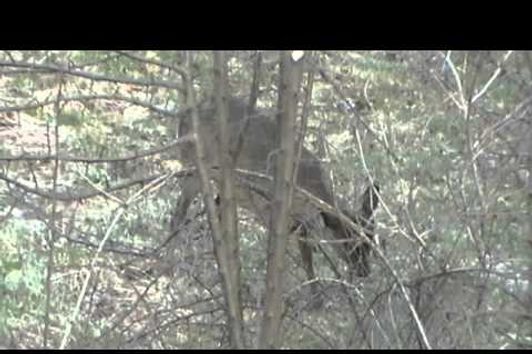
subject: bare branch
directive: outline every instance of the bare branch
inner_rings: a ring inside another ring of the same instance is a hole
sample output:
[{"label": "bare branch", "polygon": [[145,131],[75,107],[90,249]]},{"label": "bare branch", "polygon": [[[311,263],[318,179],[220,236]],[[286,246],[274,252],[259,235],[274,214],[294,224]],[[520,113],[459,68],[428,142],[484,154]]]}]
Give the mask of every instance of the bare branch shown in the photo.
[{"label": "bare branch", "polygon": [[[57,236],[56,227],[55,229],[57,214],[57,200],[53,199],[52,202],[52,210],[50,219],[50,223],[55,226],[49,232],[48,247],[49,245],[46,274],[46,284],[45,311],[44,319],[43,342],[43,347],[46,348],[48,347],[50,320],[50,312],[52,292],[52,283],[51,279],[54,271],[54,264],[55,244]],[[58,156],[59,144],[59,126],[58,119],[62,112],[61,101],[60,101],[63,89],[63,79],[62,75],[58,79],[59,83],[58,90],[54,107],[55,122],[54,123],[54,147],[55,155]],[[54,161],[52,176],[52,193],[57,192],[59,168],[60,163],[57,157]],[[49,134],[47,134],[48,148],[51,151]],[[49,133],[48,128],[48,123],[47,126],[47,133]]]},{"label": "bare branch", "polygon": [[115,77],[108,75],[97,73],[93,73],[77,69],[73,69],[68,65],[42,64],[23,62],[18,61],[13,63],[12,62],[0,60],[0,67],[9,67],[24,68],[49,71],[88,79],[95,81],[105,81],[120,84],[127,84],[141,86],[155,86],[183,91],[182,87],[171,81],[158,80],[151,78],[147,80],[124,77]]},{"label": "bare branch", "polygon": [[0,156],[0,161],[51,161],[56,160],[67,162],[76,162],[92,164],[97,163],[109,163],[124,162],[143,158],[161,153],[173,148],[180,144],[185,143],[191,140],[192,136],[183,136],[164,146],[146,150],[120,157],[112,158],[98,158],[80,157],[64,155],[41,155],[33,156],[25,154],[22,154],[14,156]]},{"label": "bare branch", "polygon": [[[26,184],[13,179],[2,173],[0,173],[0,180],[4,180],[5,182],[23,190],[23,191],[48,199],[66,202],[83,200],[103,195],[101,191],[95,191],[92,189],[84,189],[72,191],[60,192],[56,192],[33,188],[26,185]],[[159,174],[155,175],[133,179],[117,184],[106,189],[105,192],[109,193],[123,189],[127,189],[136,185],[143,185],[166,175],[167,174]],[[172,177],[180,177],[192,175],[195,171],[195,169],[189,169],[172,173]]]},{"label": "bare branch", "polygon": [[478,93],[474,95],[474,96],[471,101],[471,103],[473,103],[485,94],[491,85],[500,74],[502,71],[502,66],[508,59],[513,52],[513,51],[509,50],[505,55],[502,61],[498,65],[498,66],[490,78]]},{"label": "bare branch", "polygon": [[[154,112],[163,116],[174,117],[179,114],[174,111],[165,110],[150,103],[131,97],[124,96],[117,94],[100,94],[98,95],[84,95],[65,97],[64,96],[60,98],[61,102],[68,102],[75,101],[84,102],[94,100],[101,100],[122,101],[146,108]],[[55,98],[50,98],[39,103],[32,100],[32,101],[25,104],[14,106],[8,106],[0,107],[0,113],[17,112],[39,108],[55,103]]]},{"label": "bare branch", "polygon": [[397,156],[387,145],[379,136],[369,125],[365,120],[356,113],[356,110],[352,103],[347,98],[344,94],[342,90],[329,76],[323,68],[319,68],[319,73],[323,79],[332,86],[337,95],[342,99],[349,109],[349,110],[354,116],[365,128],[374,138],[379,144],[381,144],[393,160],[395,163],[399,162],[399,158]]},{"label": "bare branch", "polygon": [[166,63],[153,59],[144,58],[132,53],[124,51],[115,51],[120,55],[140,62],[157,66],[165,68],[175,72],[179,74],[183,79],[187,76],[186,69],[179,66],[174,65]]}]

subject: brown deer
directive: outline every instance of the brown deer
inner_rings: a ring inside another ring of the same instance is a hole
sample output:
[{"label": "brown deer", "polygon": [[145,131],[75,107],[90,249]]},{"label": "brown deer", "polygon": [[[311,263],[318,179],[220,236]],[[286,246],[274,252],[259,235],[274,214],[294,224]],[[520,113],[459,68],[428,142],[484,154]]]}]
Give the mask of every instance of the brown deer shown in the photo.
[{"label": "brown deer", "polygon": [[[257,111],[248,112],[245,100],[237,98],[231,98],[228,103],[230,140],[236,163],[234,168],[260,173],[271,176],[271,159],[276,150],[275,141],[276,125],[272,115]],[[292,206],[292,232],[299,231],[299,246],[305,270],[309,280],[315,278],[312,260],[313,247],[306,238],[320,217],[325,227],[332,231],[332,235],[338,240],[335,249],[340,256],[358,276],[365,277],[370,273],[368,258],[370,247],[356,232],[345,226],[337,215],[319,210],[306,199],[295,194]],[[298,169],[297,186],[304,189],[323,201],[334,207],[335,202],[331,189],[330,180],[318,158],[303,147]],[[215,106],[212,101],[207,101],[198,108],[200,124],[199,138],[204,147],[210,170],[219,166],[218,145],[218,130]],[[238,205],[255,214],[260,222],[267,227],[269,220],[270,185],[262,181],[262,191],[235,181],[236,198]],[[362,206],[357,215],[343,212],[365,230],[366,236],[373,238],[373,215],[378,203],[378,186],[374,185],[367,188],[363,196]],[[171,220],[171,228],[174,233],[185,218],[188,207],[200,191],[199,180],[196,175],[183,180],[182,193]],[[193,164],[196,158],[193,142],[187,142],[181,146],[179,153],[182,161],[186,164]],[[191,120],[185,115],[180,119],[178,136],[185,136],[191,132]]]}]

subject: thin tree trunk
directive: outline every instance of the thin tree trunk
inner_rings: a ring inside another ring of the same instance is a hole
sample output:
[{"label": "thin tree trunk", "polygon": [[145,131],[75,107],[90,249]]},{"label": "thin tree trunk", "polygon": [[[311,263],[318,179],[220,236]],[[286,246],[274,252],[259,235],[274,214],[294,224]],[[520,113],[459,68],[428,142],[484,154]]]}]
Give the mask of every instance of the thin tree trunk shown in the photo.
[{"label": "thin tree trunk", "polygon": [[221,213],[222,239],[227,245],[226,259],[228,271],[227,288],[227,301],[230,321],[231,339],[231,346],[235,348],[244,348],[242,316],[241,288],[239,243],[237,211],[234,193],[234,165],[229,146],[227,80],[227,67],[225,53],[215,50],[214,55],[215,85],[215,95],[220,142],[220,159],[222,178],[219,209]]},{"label": "thin tree trunk", "polygon": [[208,170],[206,170],[208,165],[203,144],[200,138],[199,129],[199,117],[195,101],[192,80],[192,61],[190,57],[190,53],[187,53],[187,58],[189,73],[186,81],[187,91],[187,106],[193,107],[191,112],[193,136],[194,136],[196,155],[196,164],[200,180],[200,184],[210,223],[212,232],[215,252],[218,264],[218,268],[222,282],[224,293],[224,297],[227,303],[227,309],[228,323],[231,334],[231,347],[236,348],[240,348],[243,346],[242,341],[239,310],[235,308],[237,305],[233,300],[239,297],[234,295],[235,288],[231,284],[233,278],[227,242],[223,237],[222,230],[216,208]]},{"label": "thin tree trunk", "polygon": [[297,96],[302,74],[303,60],[293,60],[290,52],[282,52],[280,60],[279,111],[277,118],[277,123],[279,128],[277,141],[279,148],[274,167],[274,184],[273,199],[271,205],[271,214],[268,244],[268,253],[265,306],[259,342],[260,348],[278,348],[280,343],[279,332],[281,325],[282,301],[282,277],[284,270],[284,262],[288,233],[288,225],[292,199],[295,146],[295,126],[297,111]]}]

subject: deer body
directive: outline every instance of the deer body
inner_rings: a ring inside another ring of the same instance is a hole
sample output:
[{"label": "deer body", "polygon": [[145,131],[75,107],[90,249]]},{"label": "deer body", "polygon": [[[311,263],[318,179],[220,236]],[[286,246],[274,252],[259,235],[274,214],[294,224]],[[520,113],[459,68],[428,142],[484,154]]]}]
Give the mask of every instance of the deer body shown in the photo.
[{"label": "deer body", "polygon": [[[258,112],[246,113],[246,101],[232,97],[228,104],[230,140],[230,149],[236,157],[235,168],[272,176],[273,156],[276,152],[277,146],[275,146],[277,130],[274,117]],[[312,228],[308,225],[320,225],[314,221],[321,218],[325,227],[331,230],[332,234],[336,239],[350,242],[342,242],[335,248],[339,254],[359,276],[367,276],[369,272],[368,255],[370,247],[366,244],[360,244],[362,238],[356,238],[354,233],[343,225],[337,216],[320,211],[302,196],[294,194],[291,218],[292,222],[291,231],[299,230],[301,236],[299,244],[305,270],[310,280],[315,277],[312,261],[313,247],[304,239]],[[327,203],[334,206],[335,202],[331,189],[330,181],[319,159],[307,149],[303,147],[296,181],[297,185]],[[256,182],[261,187],[257,189],[235,181],[235,192],[238,205],[254,214],[264,226],[268,226],[270,215],[271,183],[260,179]],[[218,130],[216,112],[213,104],[201,105],[198,111],[200,120],[199,139],[203,145],[209,169],[219,167]],[[200,191],[199,180],[195,175],[184,180],[181,195],[172,218],[171,229],[175,231],[184,218],[191,202]],[[361,218],[353,217],[353,221],[361,224],[368,230],[367,235],[371,237],[373,211],[376,207],[378,199],[370,186],[366,192]],[[196,157],[194,145],[190,142],[184,144],[180,150],[180,159],[187,164],[194,164]],[[179,123],[179,136],[185,136],[191,132],[191,123],[189,117],[185,117]]]}]

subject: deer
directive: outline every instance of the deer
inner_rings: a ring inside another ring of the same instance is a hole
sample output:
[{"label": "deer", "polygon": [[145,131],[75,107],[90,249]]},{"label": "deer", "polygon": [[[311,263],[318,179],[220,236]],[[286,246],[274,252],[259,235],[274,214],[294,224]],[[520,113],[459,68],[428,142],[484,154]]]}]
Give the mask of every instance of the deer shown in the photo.
[{"label": "deer", "polygon": [[[293,197],[290,232],[299,234],[298,243],[304,270],[309,281],[316,278],[313,263],[314,246],[309,242],[308,237],[320,225],[329,230],[338,242],[333,244],[335,251],[347,264],[350,270],[359,277],[366,277],[370,274],[369,255],[372,247],[355,231],[349,228],[342,222],[337,213],[327,212],[315,207],[303,197]],[[235,154],[235,169],[260,173],[267,176],[272,176],[272,155],[276,152],[275,139],[278,130],[273,115],[264,110],[249,109],[246,99],[231,96],[228,100],[228,125],[230,133],[230,148]],[[297,187],[304,189],[320,200],[332,206],[337,204],[331,188],[331,180],[322,163],[308,148],[302,147],[297,173],[296,182]],[[199,139],[204,148],[209,170],[219,167],[218,144],[218,130],[215,105],[211,99],[198,105],[199,127]],[[257,182],[262,185],[262,189],[250,188],[249,184],[235,182],[237,205],[255,215],[262,226],[268,227],[270,213],[269,206],[271,195],[267,194],[270,189],[263,179]],[[374,213],[378,205],[379,185],[375,183],[367,187],[362,197],[362,205],[356,214],[346,209],[340,210],[355,223],[359,225],[369,239],[374,238]],[[183,179],[182,191],[171,218],[171,232],[176,232],[186,216],[188,208],[193,200],[200,192],[199,177],[192,175]],[[180,146],[177,157],[186,165],[193,165],[196,158],[194,142],[187,142]],[[190,116],[183,114],[178,125],[178,136],[183,137],[192,132]]]}]

